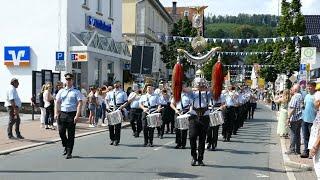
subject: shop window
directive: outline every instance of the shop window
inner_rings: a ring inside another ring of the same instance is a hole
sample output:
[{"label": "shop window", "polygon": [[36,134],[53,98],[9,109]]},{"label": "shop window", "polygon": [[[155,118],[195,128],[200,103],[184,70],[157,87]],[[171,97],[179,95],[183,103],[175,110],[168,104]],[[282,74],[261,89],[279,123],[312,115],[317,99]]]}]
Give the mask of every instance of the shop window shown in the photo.
[{"label": "shop window", "polygon": [[96,14],[102,16],[103,16],[102,9],[102,0],[97,0],[97,10]]}]

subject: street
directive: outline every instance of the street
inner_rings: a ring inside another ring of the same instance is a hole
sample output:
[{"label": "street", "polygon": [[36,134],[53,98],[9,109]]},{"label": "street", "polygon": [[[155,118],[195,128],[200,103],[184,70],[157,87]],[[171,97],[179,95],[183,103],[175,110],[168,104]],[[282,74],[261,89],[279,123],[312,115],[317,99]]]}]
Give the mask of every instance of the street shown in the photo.
[{"label": "street", "polygon": [[154,147],[142,147],[144,137],[134,138],[130,127],[122,130],[120,145],[117,147],[109,145],[108,134],[104,133],[88,136],[76,139],[74,151],[74,158],[70,160],[66,160],[62,155],[62,147],[59,143],[43,146],[14,153],[0,157],[0,179],[47,179],[116,179],[168,179],[172,178],[191,179],[237,179],[241,180],[262,179],[288,179],[284,169],[279,140],[275,133],[276,122],[274,114],[263,105],[259,105],[254,119],[246,121],[244,127],[240,129],[238,135],[234,135],[230,142],[222,142],[222,137],[219,137],[218,147],[217,151],[206,151],[204,161],[206,167],[194,167],[190,166],[191,159],[189,145],[184,149],[174,149],[175,143],[175,139],[173,134],[166,134],[164,139],[154,138]]}]

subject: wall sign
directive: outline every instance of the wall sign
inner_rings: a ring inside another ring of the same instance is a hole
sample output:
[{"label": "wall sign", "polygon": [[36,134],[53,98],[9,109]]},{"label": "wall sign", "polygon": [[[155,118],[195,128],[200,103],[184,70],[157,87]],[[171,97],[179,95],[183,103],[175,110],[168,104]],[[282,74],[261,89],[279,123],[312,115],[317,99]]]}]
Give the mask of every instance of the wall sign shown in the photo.
[{"label": "wall sign", "polygon": [[106,23],[106,22],[100,19],[98,19],[89,15],[87,16],[86,17],[86,25],[90,28],[94,27],[95,28],[99,29],[106,32],[112,32],[112,28],[111,24]]},{"label": "wall sign", "polygon": [[30,46],[6,46],[8,47],[4,47],[4,64],[8,66],[29,66],[30,64]]},{"label": "wall sign", "polygon": [[88,61],[88,54],[86,53],[71,53],[71,60],[75,62],[83,62]]}]

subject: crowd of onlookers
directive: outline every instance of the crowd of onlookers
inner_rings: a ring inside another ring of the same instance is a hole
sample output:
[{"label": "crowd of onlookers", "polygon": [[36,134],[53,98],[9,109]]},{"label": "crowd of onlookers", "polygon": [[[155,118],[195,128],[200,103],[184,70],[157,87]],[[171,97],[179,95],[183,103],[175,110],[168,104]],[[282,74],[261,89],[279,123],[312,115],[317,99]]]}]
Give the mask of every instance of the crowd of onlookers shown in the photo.
[{"label": "crowd of onlookers", "polygon": [[[308,82],[306,86],[303,84],[294,84],[290,90],[286,89],[282,91],[278,94],[274,96],[273,102],[274,102],[272,110],[279,110],[278,116],[278,120],[277,133],[280,137],[285,138],[290,138],[290,145],[289,149],[285,154],[298,155],[302,158],[308,158],[313,159],[315,170],[318,177],[320,177],[320,168],[319,164],[320,156],[320,152],[319,148],[320,144],[320,137],[318,133],[320,125],[320,113],[319,109],[320,101],[320,87],[314,82]],[[304,146],[301,152],[301,144],[305,145]]]}]

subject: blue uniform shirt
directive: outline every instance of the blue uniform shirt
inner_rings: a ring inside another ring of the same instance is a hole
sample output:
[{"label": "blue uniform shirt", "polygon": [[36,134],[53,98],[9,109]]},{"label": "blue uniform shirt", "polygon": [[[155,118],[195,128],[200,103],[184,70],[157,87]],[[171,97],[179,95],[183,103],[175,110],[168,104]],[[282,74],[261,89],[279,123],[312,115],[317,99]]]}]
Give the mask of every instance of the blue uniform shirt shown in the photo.
[{"label": "blue uniform shirt", "polygon": [[[192,104],[192,100],[190,96],[191,95],[185,94],[187,93],[182,93],[181,96],[181,101],[180,101],[176,103],[176,107],[178,110],[182,110],[182,105],[183,107],[184,110],[189,109],[191,104]],[[174,101],[173,99],[172,102]]]},{"label": "blue uniform shirt", "polygon": [[[210,92],[204,91],[198,92],[200,91],[193,91],[192,94],[192,99],[193,109],[195,108],[197,109],[198,108],[207,108],[210,104],[210,100],[212,96]],[[209,110],[208,110],[203,114],[205,115],[209,115]],[[197,113],[193,110],[192,109],[191,114],[197,115],[195,114]],[[200,102],[200,97],[201,99],[201,105]]]},{"label": "blue uniform shirt", "polygon": [[232,92],[232,93],[230,92],[228,92],[224,94],[226,105],[229,107],[235,106],[237,103],[237,97],[236,93]]},{"label": "blue uniform shirt", "polygon": [[65,88],[61,89],[56,96],[56,100],[60,102],[61,102],[61,111],[64,112],[73,112],[77,111],[77,106],[79,101],[82,101],[83,97],[83,96],[80,91],[72,87],[69,90],[66,86]]},{"label": "blue uniform shirt", "polygon": [[131,92],[128,98],[129,100],[133,98],[134,98],[130,105],[131,108],[136,108],[134,109],[139,108],[139,104],[141,96],[142,95],[135,93],[137,92]]},{"label": "blue uniform shirt", "polygon": [[140,104],[141,104],[146,107],[155,107],[151,109],[153,110],[157,108],[154,106],[158,106],[159,104],[159,96],[154,93],[152,94],[146,94],[142,95],[142,97],[140,99]]},{"label": "blue uniform shirt", "polygon": [[170,104],[170,96],[168,96],[160,95],[159,98],[159,103],[162,105],[168,105],[169,102]]},{"label": "blue uniform shirt", "polygon": [[[109,106],[112,106],[117,105],[115,106],[125,103],[127,100],[127,94],[122,90],[113,89],[115,90],[108,92],[107,96],[106,94],[106,99],[109,104]],[[114,99],[115,97],[115,101]]]}]

